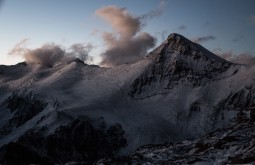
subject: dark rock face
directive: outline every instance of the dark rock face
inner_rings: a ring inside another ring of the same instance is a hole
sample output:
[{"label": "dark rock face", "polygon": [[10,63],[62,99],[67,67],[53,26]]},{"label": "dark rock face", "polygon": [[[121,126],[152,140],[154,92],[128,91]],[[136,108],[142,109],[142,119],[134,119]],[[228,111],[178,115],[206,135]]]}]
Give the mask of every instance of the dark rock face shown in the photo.
[{"label": "dark rock face", "polygon": [[113,150],[117,150],[122,147],[127,145],[127,140],[124,138],[123,137],[125,133],[125,131],[123,130],[121,125],[117,123],[109,127],[109,129],[107,131],[107,136],[109,140],[111,147],[112,145]]},{"label": "dark rock face", "polygon": [[236,108],[243,109],[247,109],[255,106],[255,87],[251,85],[250,86],[246,86],[242,89],[238,91],[235,93],[230,94],[225,100],[224,99],[220,105],[222,109],[231,109]]},{"label": "dark rock face", "polygon": [[241,122],[246,121],[248,115],[251,121],[255,120],[254,114],[255,100],[255,90],[254,86],[250,85],[249,86],[245,86],[244,88],[239,90],[234,93],[230,93],[227,98],[221,101],[216,108],[217,115],[221,115],[221,119],[224,120],[225,116],[224,115],[224,111],[236,111],[237,116],[234,118],[235,122]]},{"label": "dark rock face", "polygon": [[20,95],[19,94],[14,92],[3,104],[6,104],[6,107],[9,109],[10,113],[14,113],[14,114],[13,118],[9,120],[9,126],[13,126],[18,127],[23,124],[27,121],[31,119],[36,115],[42,111],[47,105],[47,103],[45,103],[37,99],[36,98],[32,93],[30,93],[24,96]]},{"label": "dark rock face", "polygon": [[253,106],[250,110],[250,117],[253,122],[255,122],[255,108]]},{"label": "dark rock face", "polygon": [[83,157],[92,159],[96,156],[93,150],[94,146],[96,145],[97,139],[97,134],[96,132],[90,123],[86,121],[82,121],[76,120],[75,121],[71,123],[67,126],[63,126],[57,129],[53,135],[48,136],[47,140],[47,144],[48,154],[57,159],[61,162],[67,162],[72,160],[73,159],[80,162]]},{"label": "dark rock face", "polygon": [[219,129],[213,132],[209,133],[202,137],[198,139],[194,140],[189,140],[174,144],[150,145],[144,146],[139,148],[136,152],[129,156],[115,159],[105,159],[98,162],[98,164],[102,165],[109,165],[107,164],[115,165],[138,164],[191,164],[195,163],[202,164],[245,164],[243,163],[251,164],[255,164],[255,124],[252,119],[247,117],[246,120],[239,121],[234,125],[230,127],[222,129]]},{"label": "dark rock face", "polygon": [[33,150],[32,150],[28,147],[20,144],[12,142],[2,148],[0,152],[1,152],[0,155],[1,164],[10,165],[27,165],[32,163],[35,164],[53,164],[53,163],[48,161],[47,159],[39,155],[40,154]]},{"label": "dark rock face", "polygon": [[[184,37],[177,34],[173,34],[168,37],[167,41],[148,55],[148,59],[149,57],[155,60],[146,68],[145,72],[135,79],[130,88],[129,96],[136,98],[141,98],[144,91],[149,91],[150,89],[154,89],[159,83],[161,87],[159,91],[170,89],[179,84],[184,84],[188,85],[192,87],[197,87],[201,85],[203,79],[212,80],[216,76],[228,70],[230,67],[235,65],[220,58],[199,45],[190,41]],[[152,95],[156,93],[151,93]],[[235,74],[236,70],[233,74]]]},{"label": "dark rock face", "polygon": [[[23,93],[18,91],[14,91],[0,106],[0,110],[3,111],[7,111],[4,113],[9,114],[11,114],[11,118],[3,118],[4,122],[3,122],[1,127],[0,128],[0,137],[5,135],[9,133],[14,129],[24,124],[28,121],[30,120],[44,110],[48,106],[48,102],[47,102],[41,97],[37,95],[32,92],[27,92]],[[52,105],[52,106],[57,107],[57,103],[56,105]]]},{"label": "dark rock face", "polygon": [[44,130],[43,127],[42,129],[36,130],[32,130],[27,132],[22,136],[19,138],[17,142],[12,142],[8,144],[3,146],[0,150],[0,164],[12,165],[19,164],[25,164],[23,165],[30,164],[53,164],[53,160],[47,155],[47,150],[43,149],[46,143],[46,139],[43,134]]},{"label": "dark rock face", "polygon": [[115,124],[107,128],[94,128],[89,120],[80,119],[76,119],[70,123],[65,126],[61,126],[55,130],[55,133],[45,136],[48,128],[44,127],[40,129],[35,130],[31,130],[27,132],[16,142],[12,142],[8,144],[1,148],[0,153],[0,163],[3,164],[57,164],[55,163],[61,164],[69,162],[75,162],[83,164],[91,164],[95,161],[99,159],[109,157],[113,157],[116,153],[119,150],[127,145],[127,141],[124,137],[125,132],[123,130],[120,124]]}]

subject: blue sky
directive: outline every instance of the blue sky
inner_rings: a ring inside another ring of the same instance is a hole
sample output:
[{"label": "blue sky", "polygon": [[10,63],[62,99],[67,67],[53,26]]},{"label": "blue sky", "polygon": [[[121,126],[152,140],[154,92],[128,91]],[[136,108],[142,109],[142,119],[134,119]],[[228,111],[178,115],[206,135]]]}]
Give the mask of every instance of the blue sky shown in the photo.
[{"label": "blue sky", "polygon": [[[111,26],[95,14],[95,11],[106,6],[111,5],[126,8],[128,12],[136,16],[140,16],[156,9],[161,2],[158,0],[142,0],[144,1],[130,0],[126,1],[122,0],[95,0],[91,1],[79,0],[21,0],[4,0],[0,8],[0,64],[11,65],[24,60],[20,57],[7,55],[8,53],[17,43],[26,38],[30,40],[27,44],[27,48],[36,48],[45,43],[49,43],[53,42],[67,47],[75,43],[90,43],[96,46],[90,54],[95,58],[95,62],[100,61],[100,54],[104,48],[104,43],[98,31],[112,31]],[[161,33],[168,35],[174,32],[179,33],[190,39],[194,40],[203,37],[212,36],[206,41],[201,43],[203,46],[212,51],[219,49],[222,51],[232,51],[236,54],[245,53],[249,53],[255,56],[255,0],[213,0],[165,0],[165,4],[163,12],[158,16],[147,20],[142,30],[149,33],[153,36],[157,37],[157,45],[162,42]]]}]

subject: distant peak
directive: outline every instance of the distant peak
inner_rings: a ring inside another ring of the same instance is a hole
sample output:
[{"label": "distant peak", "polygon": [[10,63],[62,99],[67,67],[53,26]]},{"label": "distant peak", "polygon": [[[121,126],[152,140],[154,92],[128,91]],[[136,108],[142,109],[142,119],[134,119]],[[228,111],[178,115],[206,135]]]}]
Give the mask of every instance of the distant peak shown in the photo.
[{"label": "distant peak", "polygon": [[178,44],[184,44],[191,43],[193,42],[189,40],[183,36],[177,33],[173,33],[171,34],[170,34],[165,42],[167,43]]},{"label": "distant peak", "polygon": [[176,51],[180,51],[178,52],[183,53],[185,52],[191,48],[197,47],[195,43],[194,43],[188,39],[181,35],[176,33],[173,33],[169,35],[167,39],[162,43],[163,47],[168,47],[166,48]]},{"label": "distant peak", "polygon": [[[200,45],[196,43],[195,43],[181,35],[176,33],[173,33],[169,35],[166,41],[164,41],[162,45],[160,45],[156,50],[155,48],[155,52],[161,51],[162,52],[178,52],[179,55],[189,57],[193,56],[195,60],[196,59],[207,59],[213,61],[218,61],[225,62],[227,61],[217,56]],[[168,53],[164,55],[170,55],[173,53]]]}]

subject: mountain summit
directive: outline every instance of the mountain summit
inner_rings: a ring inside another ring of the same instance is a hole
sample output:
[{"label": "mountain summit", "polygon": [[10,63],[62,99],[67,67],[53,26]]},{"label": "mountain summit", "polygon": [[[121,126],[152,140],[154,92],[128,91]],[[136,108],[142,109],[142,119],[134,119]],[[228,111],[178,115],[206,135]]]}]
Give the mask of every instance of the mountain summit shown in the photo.
[{"label": "mountain summit", "polygon": [[189,57],[193,57],[193,59],[199,60],[223,62],[227,62],[227,61],[223,59],[212,53],[200,45],[191,41],[183,36],[179,34],[175,33],[173,33],[168,36],[167,40],[162,43],[157,49],[156,47],[156,53],[160,53],[158,51],[166,53],[168,54],[171,53],[176,53],[180,55]]},{"label": "mountain summit", "polygon": [[197,87],[204,84],[208,82],[212,79],[217,77],[228,70],[229,70],[228,74],[232,74],[236,69],[229,69],[237,66],[215,55],[200,45],[189,40],[178,34],[174,33],[169,36],[167,40],[147,56],[151,61],[150,65],[148,65],[145,72],[139,77],[135,80],[131,87],[130,95],[133,97],[140,98],[147,97],[153,95],[157,93],[164,93],[175,86],[182,84],[190,86]]}]

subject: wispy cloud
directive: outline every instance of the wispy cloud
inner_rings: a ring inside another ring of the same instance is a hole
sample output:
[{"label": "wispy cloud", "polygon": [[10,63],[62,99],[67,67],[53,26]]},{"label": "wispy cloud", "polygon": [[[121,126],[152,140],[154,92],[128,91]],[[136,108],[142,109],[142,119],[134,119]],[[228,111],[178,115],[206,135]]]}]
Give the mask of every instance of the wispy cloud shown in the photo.
[{"label": "wispy cloud", "polygon": [[200,43],[206,42],[211,40],[215,40],[217,38],[215,36],[209,35],[210,36],[205,36],[192,39],[193,42]]},{"label": "wispy cloud", "polygon": [[[166,30],[161,31],[163,32],[157,32],[156,35],[157,41],[162,42],[164,42],[166,40],[168,33]],[[160,38],[160,39],[159,40],[159,38]]]},{"label": "wispy cloud", "polygon": [[234,42],[238,42],[243,39],[243,38],[242,34],[241,36],[239,36],[233,39],[232,41]]},{"label": "wispy cloud", "polygon": [[66,55],[70,57],[74,57],[79,59],[83,61],[91,61],[93,57],[89,56],[89,54],[94,47],[91,43],[86,44],[84,43],[76,43],[72,45],[71,45],[68,50]]},{"label": "wispy cloud", "polygon": [[[154,47],[156,39],[149,34],[145,32],[141,32],[141,17],[137,17],[132,15],[124,8],[120,8],[116,6],[108,6],[100,9],[96,11],[96,14],[104,19],[108,23],[112,26],[114,32],[103,32],[102,38],[106,45],[106,50],[102,54],[102,60],[101,65],[109,67],[115,66],[127,63],[133,63],[137,61],[146,55],[148,49]],[[154,13],[150,13],[148,17],[152,17],[160,11]]]},{"label": "wispy cloud", "polygon": [[23,39],[23,40],[16,44],[12,50],[10,50],[9,55],[15,55],[20,56],[24,58],[26,63],[29,64],[40,64],[46,66],[54,66],[58,64],[64,63],[68,63],[78,58],[83,61],[86,61],[91,60],[91,56],[90,58],[89,53],[90,52],[92,48],[92,44],[85,44],[77,43],[70,46],[67,50],[59,45],[52,43],[48,43],[43,45],[39,48],[33,49],[26,48],[26,45],[28,41],[28,39]]},{"label": "wispy cloud", "polygon": [[246,52],[244,53],[236,54],[232,51],[234,50],[225,51],[227,52],[222,52],[222,51],[218,49],[219,50],[214,50],[213,52],[219,56],[227,60],[228,61],[235,63],[240,64],[255,65],[255,56],[254,56],[250,53]]},{"label": "wispy cloud", "polygon": [[149,12],[144,14],[140,16],[140,19],[145,20],[145,21],[149,19],[151,19],[155,17],[160,16],[163,12],[167,4],[165,0],[161,0],[158,6],[153,10],[149,11]]},{"label": "wispy cloud", "polygon": [[29,40],[31,39],[25,38],[23,39],[19,42],[10,50],[8,54],[11,55],[17,55],[24,54],[27,49],[26,48],[27,45]]},{"label": "wispy cloud", "polygon": [[186,30],[187,28],[187,26],[186,25],[182,25],[178,27],[178,30]]}]

